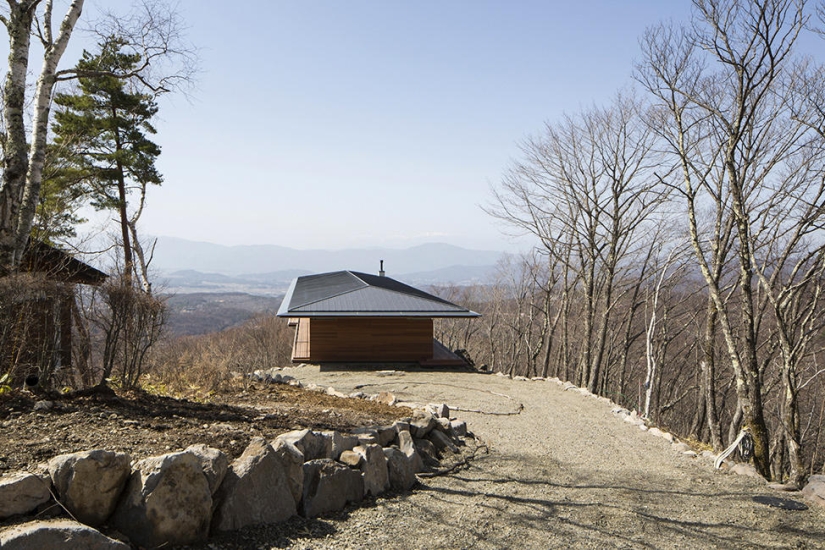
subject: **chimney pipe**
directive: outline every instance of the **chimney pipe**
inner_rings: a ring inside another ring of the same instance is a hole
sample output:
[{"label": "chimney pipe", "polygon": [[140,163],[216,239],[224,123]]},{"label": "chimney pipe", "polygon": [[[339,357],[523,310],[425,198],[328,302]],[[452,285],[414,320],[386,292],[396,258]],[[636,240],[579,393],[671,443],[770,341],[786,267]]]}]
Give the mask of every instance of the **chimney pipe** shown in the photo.
[{"label": "chimney pipe", "polygon": [[385,276],[385,272],[383,268],[383,265],[384,261],[382,260],[380,260],[380,264],[379,275],[380,277],[384,277]]}]

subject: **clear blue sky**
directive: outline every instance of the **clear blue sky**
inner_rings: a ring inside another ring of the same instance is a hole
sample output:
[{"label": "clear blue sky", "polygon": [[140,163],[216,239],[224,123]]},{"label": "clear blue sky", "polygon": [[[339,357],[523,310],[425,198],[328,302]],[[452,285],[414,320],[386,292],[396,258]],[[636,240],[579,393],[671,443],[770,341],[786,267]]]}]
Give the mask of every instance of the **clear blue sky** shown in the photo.
[{"label": "clear blue sky", "polygon": [[664,19],[688,20],[689,0],[507,1],[248,1],[235,4],[214,0],[183,0],[178,6],[189,27],[189,40],[200,47],[203,71],[192,104],[177,96],[162,100],[157,140],[164,147],[159,166],[166,179],[162,187],[151,189],[142,228],[148,233],[226,244],[276,244],[297,248],[402,247],[428,242],[445,242],[470,248],[501,249],[524,248],[524,241],[513,241],[502,234],[502,227],[481,210],[511,159],[519,156],[517,141],[541,131],[544,122],[595,103],[605,103],[619,89],[631,85],[632,66],[639,53],[638,40],[646,27]]}]

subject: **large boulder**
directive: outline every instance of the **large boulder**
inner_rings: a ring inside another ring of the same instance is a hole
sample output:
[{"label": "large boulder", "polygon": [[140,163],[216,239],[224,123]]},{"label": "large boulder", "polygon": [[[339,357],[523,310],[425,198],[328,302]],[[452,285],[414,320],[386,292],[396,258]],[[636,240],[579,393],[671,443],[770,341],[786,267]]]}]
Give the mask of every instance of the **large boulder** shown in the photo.
[{"label": "large boulder", "polygon": [[309,429],[291,431],[280,435],[276,438],[276,442],[280,441],[292,445],[300,451],[306,460],[310,460],[310,457],[315,458],[326,457],[325,439]]},{"label": "large boulder", "polygon": [[40,505],[48,501],[52,497],[49,490],[50,481],[47,481],[36,475],[28,473],[14,473],[0,477],[0,519],[20,514],[28,513],[34,510]]},{"label": "large boulder", "polygon": [[377,428],[377,442],[380,446],[385,447],[389,446],[396,440],[398,431],[395,425],[390,425],[386,426],[382,426]]},{"label": "large boulder", "polygon": [[380,445],[374,444],[373,445],[357,446],[352,451],[363,458],[359,466],[363,476],[364,486],[364,497],[368,494],[376,496],[384,492],[389,486],[389,482],[387,465],[387,461]]},{"label": "large boulder", "polygon": [[272,447],[282,466],[287,477],[287,482],[295,503],[296,511],[301,500],[303,492],[303,470],[304,456],[295,446],[285,441],[276,440],[272,443]]},{"label": "large boulder", "polygon": [[330,459],[316,459],[303,463],[304,479],[304,484],[301,514],[308,518],[314,517],[324,513],[341,510],[349,502],[358,502],[362,500],[364,492],[364,483],[360,472]]},{"label": "large boulder", "polygon": [[232,463],[216,496],[218,503],[212,523],[212,529],[216,531],[227,531],[236,530],[248,525],[278,523],[292,517],[296,512],[296,504],[290,485],[286,469],[279,455],[275,451],[263,438],[254,438],[241,456]]},{"label": "large boulder", "polygon": [[414,438],[414,447],[421,458],[425,468],[429,468],[431,469],[440,467],[439,456],[436,447],[429,439],[420,439]]},{"label": "large boulder", "polygon": [[185,451],[145,459],[137,463],[120,501],[109,523],[113,527],[125,535],[136,545],[148,548],[154,548],[162,545],[175,546],[205,541],[208,536],[212,504],[212,498],[207,478],[202,469],[201,462],[195,454]]},{"label": "large boulder", "polygon": [[411,461],[403,451],[392,447],[383,449],[383,452],[387,460],[388,478],[390,486],[393,490],[401,492],[407,491],[414,486],[417,481],[414,468]]},{"label": "large boulder", "polygon": [[355,436],[342,434],[337,431],[324,431],[317,433],[325,439],[325,447],[326,455],[317,458],[330,458],[336,461],[344,450],[352,450],[355,446],[359,445],[359,439]]},{"label": "large boulder", "polygon": [[89,451],[60,455],[51,459],[48,464],[48,471],[60,501],[75,519],[88,525],[95,526],[102,525],[113,513],[131,472],[129,454],[100,450]]},{"label": "large boulder", "polygon": [[426,405],[426,410],[437,418],[449,418],[450,414],[449,406],[443,403],[431,403]]},{"label": "large boulder", "polygon": [[435,416],[428,412],[418,410],[420,411],[416,411],[416,415],[410,422],[410,431],[413,437],[420,439],[425,437],[435,428],[438,423]]},{"label": "large boulder", "polygon": [[199,461],[208,483],[210,494],[214,495],[221,484],[225,476],[228,469],[229,461],[227,455],[219,449],[209,447],[203,444],[196,444],[190,446],[185,450],[195,455]]},{"label": "large boulder", "polygon": [[412,435],[407,431],[399,431],[398,436],[399,448],[409,460],[413,473],[424,472],[424,462],[415,445]]},{"label": "large boulder", "polygon": [[68,519],[57,520],[31,522],[0,531],[0,547],[5,550],[129,550],[129,545],[110,538],[90,527]]},{"label": "large boulder", "polygon": [[807,484],[806,484],[802,491],[803,496],[812,503],[825,508],[825,475],[813,475],[808,478]]}]

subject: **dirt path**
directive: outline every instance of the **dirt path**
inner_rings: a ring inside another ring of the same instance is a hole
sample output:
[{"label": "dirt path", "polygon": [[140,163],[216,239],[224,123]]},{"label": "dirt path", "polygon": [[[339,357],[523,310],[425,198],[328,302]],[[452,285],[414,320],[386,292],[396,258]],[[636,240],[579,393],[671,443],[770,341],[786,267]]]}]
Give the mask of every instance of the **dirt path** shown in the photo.
[{"label": "dirt path", "polygon": [[768,495],[800,499],[799,495],[774,493],[759,480],[715,471],[707,460],[680,455],[665,441],[614,417],[610,405],[544,381],[515,381],[496,376],[462,373],[400,372],[389,375],[367,372],[320,372],[318,367],[299,367],[289,372],[301,380],[335,387],[338,391],[392,392],[404,402],[445,402],[454,407],[509,413],[523,404],[523,413],[509,417],[463,412],[456,413],[490,446],[490,454],[475,460],[470,468],[450,476],[428,479],[411,494],[376,500],[373,504],[351,510],[337,518],[308,521],[269,542],[279,547],[306,548],[666,548],[825,548],[825,510],[786,511],[752,501],[755,496]]}]

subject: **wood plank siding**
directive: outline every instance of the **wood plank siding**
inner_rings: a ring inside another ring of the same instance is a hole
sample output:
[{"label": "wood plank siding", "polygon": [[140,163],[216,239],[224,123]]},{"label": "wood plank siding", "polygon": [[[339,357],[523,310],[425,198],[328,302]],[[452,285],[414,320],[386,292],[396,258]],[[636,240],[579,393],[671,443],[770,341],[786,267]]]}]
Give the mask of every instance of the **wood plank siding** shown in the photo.
[{"label": "wood plank siding", "polygon": [[352,317],[348,318],[312,318],[301,318],[298,324],[293,349],[293,361],[330,362],[411,362],[425,361],[432,358],[433,350],[433,322],[431,318],[409,318]]}]

